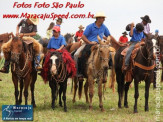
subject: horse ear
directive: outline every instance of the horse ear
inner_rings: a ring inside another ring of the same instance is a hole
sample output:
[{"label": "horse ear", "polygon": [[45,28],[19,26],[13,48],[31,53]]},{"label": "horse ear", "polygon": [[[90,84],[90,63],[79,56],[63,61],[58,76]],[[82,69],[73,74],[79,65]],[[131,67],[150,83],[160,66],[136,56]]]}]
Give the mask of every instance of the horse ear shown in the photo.
[{"label": "horse ear", "polygon": [[102,44],[102,41],[100,37],[99,36],[98,34],[97,38],[99,42],[99,44]]},{"label": "horse ear", "polygon": [[24,33],[20,35],[20,38],[23,38],[24,34]]},{"label": "horse ear", "polygon": [[11,37],[14,38],[14,35],[12,31],[11,33]]},{"label": "horse ear", "polygon": [[109,44],[111,39],[111,37],[109,35],[107,38],[106,44]]},{"label": "horse ear", "polygon": [[74,34],[72,32],[71,37],[72,37],[76,34]]}]

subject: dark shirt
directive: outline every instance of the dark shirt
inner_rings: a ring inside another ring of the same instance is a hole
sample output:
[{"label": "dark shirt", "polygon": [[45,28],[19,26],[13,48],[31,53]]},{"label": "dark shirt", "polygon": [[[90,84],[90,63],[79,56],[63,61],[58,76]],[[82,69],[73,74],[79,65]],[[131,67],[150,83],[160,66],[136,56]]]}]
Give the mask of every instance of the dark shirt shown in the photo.
[{"label": "dark shirt", "polygon": [[21,26],[20,34],[21,33],[28,33],[37,32],[37,26],[33,24],[28,24],[26,20],[27,19],[22,19],[18,25],[20,27]]}]

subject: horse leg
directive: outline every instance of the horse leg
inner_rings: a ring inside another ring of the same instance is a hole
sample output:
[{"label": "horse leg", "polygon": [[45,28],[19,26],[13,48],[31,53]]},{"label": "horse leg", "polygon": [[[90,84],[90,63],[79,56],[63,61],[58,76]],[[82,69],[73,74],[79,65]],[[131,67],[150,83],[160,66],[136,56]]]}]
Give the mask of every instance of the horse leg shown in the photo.
[{"label": "horse leg", "polygon": [[145,81],[145,111],[149,111],[148,105],[149,91],[150,83],[150,79],[149,79]]},{"label": "horse leg", "polygon": [[62,85],[61,83],[59,90],[59,103],[60,107],[63,107],[62,104],[61,96],[63,91],[63,89],[61,85]]},{"label": "horse leg", "polygon": [[125,85],[125,94],[124,103],[124,107],[128,108],[128,99],[127,101],[129,87],[131,83],[132,82],[127,82]]},{"label": "horse leg", "polygon": [[89,105],[89,109],[92,110],[92,100],[94,93],[94,80],[92,76],[89,76],[88,78],[89,92],[89,96],[90,100]]},{"label": "horse leg", "polygon": [[[124,75],[121,73],[123,72],[119,73],[116,74],[117,78],[116,76],[118,87],[118,93],[119,97],[118,106],[120,108],[122,108],[122,101],[123,97],[124,85]],[[118,72],[119,72],[119,71],[118,70]]]},{"label": "horse leg", "polygon": [[31,98],[31,103],[35,109],[35,107],[36,107],[34,94],[35,84],[35,83],[37,79],[37,72],[35,70],[33,75],[32,73],[33,77],[32,75],[32,80],[30,86],[31,92],[31,96],[32,100]]},{"label": "horse leg", "polygon": [[28,97],[28,89],[30,82],[30,74],[29,74],[25,77],[24,82],[24,87],[25,85],[24,93],[25,101],[25,105],[29,104],[27,103]]},{"label": "horse leg", "polygon": [[100,82],[98,84],[98,90],[99,102],[99,106],[101,109],[101,111],[104,111],[102,99],[102,80],[100,80]]},{"label": "horse leg", "polygon": [[134,113],[138,113],[137,106],[137,100],[139,96],[138,87],[138,80],[135,79],[134,81],[135,91],[135,96],[134,94],[135,100],[134,109]]},{"label": "horse leg", "polygon": [[22,102],[22,97],[23,85],[23,79],[21,79],[20,82],[20,93],[19,100],[19,104],[23,103]]},{"label": "horse leg", "polygon": [[73,99],[73,103],[77,101],[75,99],[78,86],[78,81],[76,76],[74,79],[74,92]]},{"label": "horse leg", "polygon": [[55,105],[55,96],[56,86],[56,82],[50,81],[49,81],[49,85],[51,89],[52,101],[51,106],[54,111]]},{"label": "horse leg", "polygon": [[89,103],[88,96],[88,80],[86,80],[84,87],[85,96],[86,100],[86,103]]},{"label": "horse leg", "polygon": [[64,103],[64,111],[67,112],[66,97],[66,93],[67,87],[67,79],[66,79],[63,84],[63,94],[62,99]]},{"label": "horse leg", "polygon": [[15,94],[14,92],[15,96],[15,104],[18,105],[19,105],[18,96],[19,96],[18,85],[18,80],[14,75],[13,73],[12,75],[12,79],[14,84],[15,90]]}]

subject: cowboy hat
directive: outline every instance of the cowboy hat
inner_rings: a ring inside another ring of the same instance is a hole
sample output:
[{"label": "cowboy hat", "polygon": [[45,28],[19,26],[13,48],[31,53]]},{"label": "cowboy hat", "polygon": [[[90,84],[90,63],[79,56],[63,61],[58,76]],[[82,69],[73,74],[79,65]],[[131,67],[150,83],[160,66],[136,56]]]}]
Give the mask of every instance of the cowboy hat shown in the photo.
[{"label": "cowboy hat", "polygon": [[35,17],[33,17],[31,16],[35,14],[28,14],[30,15],[29,19],[34,25],[38,25],[39,21],[39,18]]},{"label": "cowboy hat", "polygon": [[103,12],[97,12],[95,16],[92,18],[102,17],[106,18],[105,13]]},{"label": "cowboy hat", "polygon": [[143,16],[145,17],[140,17],[142,20],[148,22],[146,23],[151,23],[151,21],[148,15]]},{"label": "cowboy hat", "polygon": [[121,34],[128,35],[126,31]]},{"label": "cowboy hat", "polygon": [[81,29],[79,28],[83,29],[85,28],[81,25],[77,28]]}]

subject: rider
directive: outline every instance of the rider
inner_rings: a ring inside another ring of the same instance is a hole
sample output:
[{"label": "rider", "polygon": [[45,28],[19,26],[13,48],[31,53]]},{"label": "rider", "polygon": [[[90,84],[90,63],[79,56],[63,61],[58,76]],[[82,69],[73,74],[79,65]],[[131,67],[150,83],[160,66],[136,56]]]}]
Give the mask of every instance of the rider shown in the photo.
[{"label": "rider", "polygon": [[149,23],[151,23],[150,17],[147,15],[143,16],[145,17],[140,17],[142,20],[141,24],[142,23],[144,27],[144,33],[149,34],[150,32],[150,28]]},{"label": "rider", "polygon": [[130,45],[126,55],[125,61],[125,65],[124,70],[126,71],[129,67],[130,58],[132,51],[134,48],[134,46],[144,38],[145,38],[145,36],[143,32],[144,28],[143,24],[141,23],[136,24],[136,26],[134,29],[134,23],[131,23],[131,29],[129,35],[130,33],[131,38],[130,43],[131,41],[131,45]]},{"label": "rider", "polygon": [[81,24],[78,28],[80,29],[76,32],[75,37],[77,41],[81,41],[80,40],[82,36],[84,31],[83,30],[84,28]]},{"label": "rider", "polygon": [[[16,36],[30,36],[32,37],[36,35],[37,29],[37,25],[39,22],[38,18],[29,18],[27,19],[22,19],[18,25],[17,24],[16,32]],[[9,73],[9,70],[10,60],[5,59],[5,61],[4,65],[0,71],[4,73]],[[38,63],[36,64],[36,68],[37,70],[41,69],[39,66],[39,64]],[[21,27],[20,33],[19,34],[20,25]],[[37,58],[36,60],[40,60],[36,57]],[[38,61],[36,61],[37,63]]]},{"label": "rider", "polygon": [[65,38],[60,34],[60,27],[58,26],[54,26],[53,29],[53,36],[50,40],[47,47],[49,49],[54,49],[59,50],[63,49],[66,44]]},{"label": "rider", "polygon": [[155,37],[158,37],[159,33],[159,30],[157,28],[155,31]]},{"label": "rider", "polygon": [[[80,53],[84,48],[86,44],[95,44],[99,43],[97,38],[98,34],[102,40],[103,36],[107,37],[110,36],[112,41],[115,41],[113,42],[117,43],[113,36],[112,37],[107,27],[103,24],[105,20],[106,17],[104,13],[102,12],[97,12],[95,16],[93,17],[97,20],[93,23],[88,25],[85,30],[83,34],[82,39],[85,43],[78,49],[74,55],[74,59],[76,62],[77,65],[78,59],[78,57]],[[83,78],[82,74],[79,73],[79,70],[77,73],[77,77],[81,78],[82,76]],[[78,68],[76,65],[77,68],[78,70]]]},{"label": "rider", "polygon": [[56,21],[56,26],[62,27],[61,26],[61,25],[63,22],[62,18],[58,18]]},{"label": "rider", "polygon": [[51,22],[46,32],[46,38],[49,39],[53,36],[53,31],[52,33],[53,29],[53,28],[55,24],[54,22]]},{"label": "rider", "polygon": [[119,42],[122,43],[127,43],[128,41],[128,39],[126,35],[128,35],[126,31],[122,33],[123,35],[119,38]]}]

